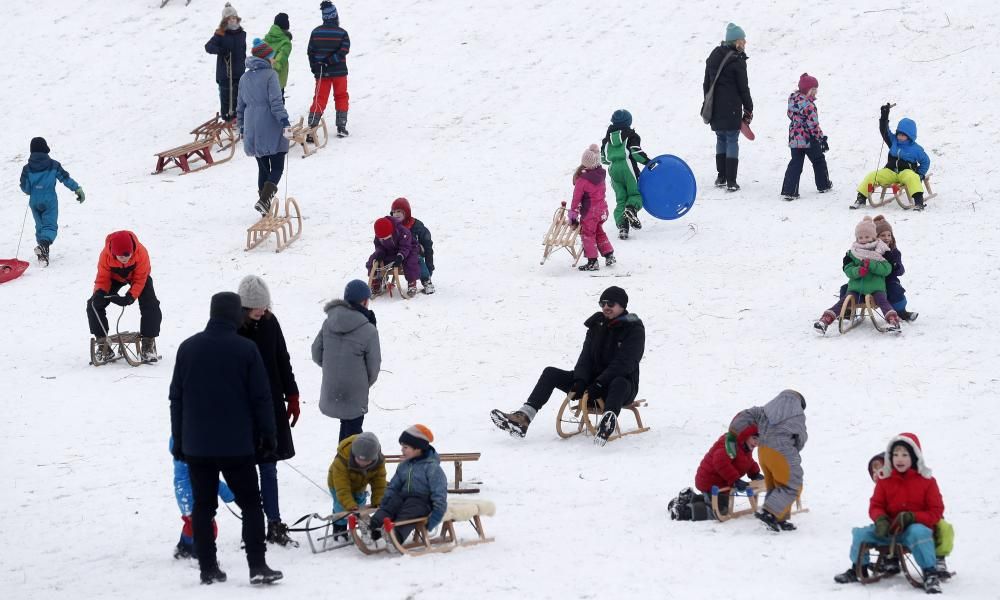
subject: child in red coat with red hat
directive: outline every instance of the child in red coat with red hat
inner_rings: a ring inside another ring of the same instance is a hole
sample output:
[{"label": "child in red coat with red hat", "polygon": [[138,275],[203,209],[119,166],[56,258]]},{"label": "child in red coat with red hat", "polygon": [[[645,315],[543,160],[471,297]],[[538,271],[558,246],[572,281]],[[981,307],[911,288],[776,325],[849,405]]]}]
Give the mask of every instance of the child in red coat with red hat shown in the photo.
[{"label": "child in red coat with red hat", "polygon": [[[923,572],[923,583],[926,593],[940,593],[940,583],[936,568],[934,529],[943,516],[944,506],[942,497],[936,481],[923,459],[921,444],[914,433],[901,433],[889,441],[874,493],[870,500],[869,514],[874,524],[866,527],[854,528],[851,551],[852,567],[834,578],[837,583],[858,582],[858,555],[862,543],[890,545],[894,542],[906,546]],[[868,555],[862,557],[861,571],[868,572]]]},{"label": "child in red coat with red hat", "polygon": [[[739,491],[744,491],[750,484],[740,478],[746,475],[752,480],[760,480],[764,478],[757,463],[753,458],[753,450],[758,446],[759,438],[757,426],[753,424],[743,429],[736,435],[729,433],[723,434],[713,445],[703,458],[698,468],[695,481],[697,489],[706,495],[706,501],[711,502],[710,495],[713,487],[724,488],[735,488]],[[724,513],[728,509],[729,499],[728,493],[719,493],[719,508]]]},{"label": "child in red coat with red hat", "polygon": [[[389,216],[377,219],[374,224],[375,237],[374,242],[375,250],[366,263],[366,268],[370,272],[374,263],[383,266],[393,266],[402,270],[407,282],[407,295],[412,298],[417,292],[416,283],[420,276],[419,249],[414,240],[411,232],[395,217]],[[376,281],[372,287],[372,296],[378,295],[383,292]]]}]

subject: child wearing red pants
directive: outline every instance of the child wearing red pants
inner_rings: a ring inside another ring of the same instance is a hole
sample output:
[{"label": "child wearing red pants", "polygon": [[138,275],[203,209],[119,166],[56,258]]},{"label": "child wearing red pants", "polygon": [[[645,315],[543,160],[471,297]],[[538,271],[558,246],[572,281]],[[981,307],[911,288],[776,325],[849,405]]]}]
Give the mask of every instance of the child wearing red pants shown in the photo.
[{"label": "child wearing red pants", "polygon": [[586,264],[578,268],[582,271],[595,271],[599,269],[597,257],[599,252],[605,259],[606,267],[615,264],[614,249],[603,229],[603,223],[608,219],[608,207],[605,199],[606,191],[606,171],[600,164],[600,148],[592,143],[582,156],[580,165],[573,175],[574,191],[570,209],[568,216],[572,224],[579,224],[584,253],[588,260]]},{"label": "child wearing red pants", "polygon": [[309,127],[316,127],[323,115],[332,89],[335,101],[337,137],[345,137],[349,135],[346,127],[349,104],[349,96],[347,90],[347,78],[348,72],[346,57],[350,50],[350,39],[348,33],[339,26],[339,17],[336,7],[328,0],[324,0],[320,6],[324,23],[313,30],[308,43],[307,54],[312,72],[316,78],[315,92],[309,115]]}]

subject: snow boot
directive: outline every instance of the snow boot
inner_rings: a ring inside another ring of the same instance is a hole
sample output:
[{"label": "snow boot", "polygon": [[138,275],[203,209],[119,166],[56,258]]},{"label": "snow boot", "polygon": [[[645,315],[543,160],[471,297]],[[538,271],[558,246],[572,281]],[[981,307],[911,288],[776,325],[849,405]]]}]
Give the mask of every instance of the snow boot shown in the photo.
[{"label": "snow boot", "polygon": [[786,520],[784,521],[778,521],[779,528],[783,531],[794,531],[798,529],[791,521]]},{"label": "snow boot", "polygon": [[825,334],[829,325],[837,318],[837,315],[830,310],[826,310],[823,314],[820,319],[814,322],[814,329],[821,334]]},{"label": "snow boot", "polygon": [[333,540],[336,542],[347,542],[349,539],[349,537],[347,525],[345,525],[334,523],[332,527],[333,535]]},{"label": "snow boot", "polygon": [[272,200],[277,191],[277,185],[267,180],[260,191],[259,198],[254,208],[263,216],[265,216],[270,212]]},{"label": "snow boot", "polygon": [[316,113],[310,112],[308,118],[308,128],[312,129],[316,127],[320,124],[320,120],[322,119],[322,113]]},{"label": "snow boot", "polygon": [[502,430],[507,432],[513,437],[524,438],[530,424],[530,420],[524,412],[519,411],[515,411],[511,413],[504,413],[496,409],[491,412],[491,418],[495,426]]},{"label": "snow boot", "polygon": [[894,309],[885,316],[887,325],[886,326],[886,332],[896,332],[900,331],[900,318],[898,314]]},{"label": "snow boot", "polygon": [[581,271],[598,271],[599,267],[598,262],[596,258],[588,258],[587,263],[577,268]]},{"label": "snow boot", "polygon": [[283,572],[271,569],[268,565],[264,564],[258,567],[254,567],[250,569],[250,583],[253,585],[270,584],[283,578]]},{"label": "snow boot", "polygon": [[210,585],[217,582],[225,582],[227,579],[227,575],[216,565],[201,570],[200,575],[201,584],[206,585]]},{"label": "snow boot", "polygon": [[605,411],[599,424],[596,435],[594,439],[594,444],[601,447],[605,446],[609,437],[617,430],[617,415],[611,411]]},{"label": "snow boot", "polygon": [[726,187],[726,154],[717,154],[715,155],[717,171],[717,177],[714,183],[714,187],[722,188]]},{"label": "snow boot", "polygon": [[184,559],[197,558],[194,549],[193,544],[187,544],[180,540],[175,547],[173,555],[175,559]]},{"label": "snow boot", "polygon": [[156,349],[155,338],[147,337],[141,337],[140,348],[142,361],[149,363],[156,362],[159,358]]},{"label": "snow boot", "polygon": [[605,255],[604,254],[605,261],[605,265],[609,267],[615,265],[617,261],[613,253],[609,253]]},{"label": "snow boot", "polygon": [[948,569],[946,562],[946,558],[939,556],[936,560],[935,570],[937,571],[938,576],[940,580],[945,580],[951,578],[951,573]]},{"label": "snow boot", "polygon": [[36,246],[35,251],[37,259],[41,265],[41,266],[45,267],[49,266],[49,252],[50,244],[46,242],[40,242],[38,246]]},{"label": "snow boot", "polygon": [[[839,584],[854,583],[859,582],[856,566],[852,564],[850,568],[844,572],[835,576],[834,581]],[[861,568],[865,577],[868,577],[868,566],[864,564]]]},{"label": "snow boot", "polygon": [[821,189],[818,189],[818,193],[822,194],[831,191],[833,188],[833,182],[828,180],[827,182],[827,186]]},{"label": "snow boot", "polygon": [[901,568],[900,561],[898,556],[892,556],[890,557],[886,557],[882,562],[881,568],[878,570],[887,575],[895,575],[901,573]]},{"label": "snow boot", "polygon": [[618,227],[618,233],[619,239],[624,240],[628,239],[629,235],[629,226],[627,220],[623,219],[622,223]]},{"label": "snow boot", "polygon": [[637,210],[633,207],[627,207],[624,212],[624,215],[629,224],[633,229],[638,230],[642,229],[642,225],[637,215]]},{"label": "snow boot", "polygon": [[348,137],[349,133],[346,128],[347,118],[347,111],[336,111],[336,121],[337,137],[343,138],[344,137]]},{"label": "snow boot", "polygon": [[98,338],[94,354],[95,364],[103,364],[112,361],[115,357],[115,352],[106,338]]},{"label": "snow boot", "polygon": [[422,286],[422,292],[429,295],[435,293],[435,288],[430,278],[421,280]]},{"label": "snow boot", "polygon": [[[916,211],[923,211],[925,208],[925,206],[922,192],[918,192],[913,195],[913,199],[914,203],[913,210]],[[930,593],[940,593],[938,592],[927,592]]]},{"label": "snow boot", "polygon": [[799,194],[793,194],[782,194],[782,198],[786,201],[793,201],[799,198]]},{"label": "snow boot", "polygon": [[919,313],[917,312],[911,312],[904,310],[898,311],[899,317],[904,321],[909,322],[913,322],[917,320]]},{"label": "snow boot", "polygon": [[416,282],[409,282],[406,293],[409,298],[412,298],[416,296],[418,292]]},{"label": "snow boot", "polygon": [[298,543],[294,540],[290,538],[287,525],[280,521],[268,521],[266,541],[272,543],[285,547],[298,547]]},{"label": "snow boot", "polygon": [[867,198],[863,194],[859,192],[857,196],[856,200],[854,204],[850,205],[849,209],[856,209],[865,207],[867,202]]},{"label": "snow boot", "polygon": [[760,510],[755,513],[755,517],[761,521],[767,528],[778,533],[782,530],[775,516],[766,510]]},{"label": "snow boot", "polygon": [[728,192],[735,192],[740,190],[740,187],[737,181],[739,158],[726,158],[725,162],[726,172],[726,188]]},{"label": "snow boot", "polygon": [[923,585],[924,589],[927,594],[939,594],[942,592],[939,577],[937,571],[933,568],[924,569],[923,576]]}]

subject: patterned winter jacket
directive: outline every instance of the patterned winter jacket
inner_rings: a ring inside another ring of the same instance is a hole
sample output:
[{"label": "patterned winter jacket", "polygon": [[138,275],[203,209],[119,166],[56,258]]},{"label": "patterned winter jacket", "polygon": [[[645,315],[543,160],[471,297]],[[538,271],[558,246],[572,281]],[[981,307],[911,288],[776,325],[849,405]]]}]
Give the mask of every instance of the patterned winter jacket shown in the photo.
[{"label": "patterned winter jacket", "polygon": [[334,19],[324,20],[323,24],[312,31],[307,48],[307,55],[313,75],[319,78],[348,76],[346,57],[350,50],[350,39],[348,33],[339,26],[339,17]]},{"label": "patterned winter jacket", "polygon": [[819,125],[818,116],[815,100],[800,92],[796,91],[789,96],[788,103],[787,115],[790,120],[789,129],[789,148],[808,148],[812,140],[819,141],[824,135]]}]

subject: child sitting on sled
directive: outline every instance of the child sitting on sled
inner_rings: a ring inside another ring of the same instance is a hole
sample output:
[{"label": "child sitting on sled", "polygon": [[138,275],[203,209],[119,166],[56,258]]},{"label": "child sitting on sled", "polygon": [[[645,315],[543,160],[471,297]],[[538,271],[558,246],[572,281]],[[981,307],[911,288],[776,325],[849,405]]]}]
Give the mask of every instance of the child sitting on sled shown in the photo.
[{"label": "child sitting on sled", "polygon": [[[378,264],[386,268],[396,267],[403,271],[407,284],[407,295],[412,298],[417,292],[416,282],[420,277],[419,253],[411,233],[397,218],[391,216],[378,218],[374,224],[375,236],[374,240],[375,250],[366,262],[366,268],[370,273],[373,264]],[[384,291],[380,285],[380,280],[376,278],[372,286],[372,295],[377,296]]]},{"label": "child sitting on sled", "polygon": [[[382,536],[381,528],[386,518],[394,522],[427,517],[427,532],[434,530],[442,521],[447,508],[447,478],[440,466],[440,460],[436,451],[431,444],[434,439],[432,432],[425,425],[417,424],[406,429],[399,438],[403,459],[388,486],[379,508],[373,515],[370,522],[371,536],[374,541]],[[416,527],[411,524],[394,527],[398,539],[401,545]]]},{"label": "child sitting on sled", "polygon": [[[386,477],[385,458],[382,454],[379,439],[372,432],[364,432],[346,438],[339,443],[337,453],[328,470],[328,484],[333,500],[333,513],[358,511],[368,498],[367,487],[371,487],[371,505],[377,507],[382,503],[386,488]],[[347,531],[346,518],[333,523],[334,534],[342,534]]]},{"label": "child sitting on sled", "polygon": [[922,147],[916,143],[917,135],[917,125],[912,119],[904,118],[899,121],[895,133],[889,130],[888,123],[891,104],[887,103],[881,107],[881,114],[879,122],[879,129],[885,144],[890,146],[886,165],[880,170],[868,173],[859,185],[856,203],[849,208],[855,209],[865,206],[867,200],[870,195],[869,186],[874,185],[886,186],[898,183],[905,186],[914,203],[914,210],[921,211],[925,208],[923,194],[924,190],[922,184],[930,168],[930,159]]},{"label": "child sitting on sled", "polygon": [[[912,322],[918,318],[918,312],[910,312],[906,310],[907,302],[905,295],[905,290],[899,282],[899,277],[905,273],[905,269],[901,261],[901,253],[898,248],[892,227],[882,215],[877,215],[873,220],[879,240],[887,244],[890,248],[884,255],[885,260],[892,266],[892,271],[886,278],[886,294],[889,302],[903,321]],[[848,285],[844,284],[840,289],[840,298],[846,297]]]},{"label": "child sitting on sled", "polygon": [[[173,474],[175,497],[183,523],[180,539],[174,550],[174,559],[189,558],[197,558],[197,553],[194,545],[191,515],[194,505],[188,466],[185,462],[173,459]],[[235,496],[226,483],[220,480],[218,486],[218,495],[226,504],[235,501]],[[216,522],[212,519],[213,532],[217,537],[218,529]],[[169,449],[173,451],[174,438],[170,437],[168,445]]]},{"label": "child sitting on sled", "polygon": [[435,268],[434,264],[433,243],[431,234],[423,222],[412,217],[410,205],[406,198],[400,197],[393,201],[391,208],[391,216],[400,221],[404,227],[410,230],[419,252],[420,280],[424,294],[433,294],[435,290],[431,278]]},{"label": "child sitting on sled", "polygon": [[[943,516],[944,506],[939,488],[923,458],[919,439],[913,433],[901,433],[889,441],[873,494],[869,504],[869,516],[875,524],[853,529],[850,555],[852,563],[848,570],[833,577],[837,583],[858,582],[859,555],[861,544],[901,544],[906,546],[923,572],[923,587],[927,593],[940,593],[940,582],[936,567],[934,529]],[[868,574],[868,555],[862,557],[861,572]]]},{"label": "child sitting on sled", "polygon": [[56,192],[56,181],[61,182],[76,194],[78,202],[83,203],[86,196],[81,186],[71,178],[69,174],[58,161],[51,159],[49,155],[50,150],[44,138],[36,137],[31,140],[29,161],[22,169],[20,180],[20,189],[29,196],[29,204],[35,224],[35,232],[37,245],[35,249],[36,257],[42,265],[49,266],[49,250],[56,237],[58,229],[58,198]]},{"label": "child sitting on sled", "polygon": [[600,164],[599,146],[592,144],[583,153],[580,166],[576,169],[573,176],[574,192],[568,217],[571,223],[580,227],[580,235],[587,263],[579,267],[579,271],[595,271],[599,270],[597,257],[599,252],[604,257],[606,266],[615,265],[614,249],[602,227],[608,216],[608,207],[605,199],[606,187],[605,182],[606,172]]},{"label": "child sitting on sled", "polygon": [[[751,424],[737,433],[728,432],[719,437],[703,458],[696,473],[695,483],[698,490],[705,494],[706,501],[710,506],[712,487],[733,488],[739,492],[743,492],[751,485],[741,478],[748,475],[750,480],[764,480],[759,466],[752,456],[759,443],[759,436],[756,424]],[[718,498],[720,511],[725,514],[728,509],[729,501],[729,492],[720,492]]]},{"label": "child sitting on sled", "polygon": [[[855,227],[856,240],[843,259],[843,271],[848,277],[848,293],[853,294],[856,301],[864,303],[864,296],[871,294],[884,315],[890,331],[898,331],[900,318],[886,297],[886,277],[892,273],[892,265],[885,259],[885,255],[890,249],[889,245],[877,238],[875,223],[867,216]],[[839,315],[846,298],[841,298],[814,323],[814,328],[824,335],[828,327]]]}]

